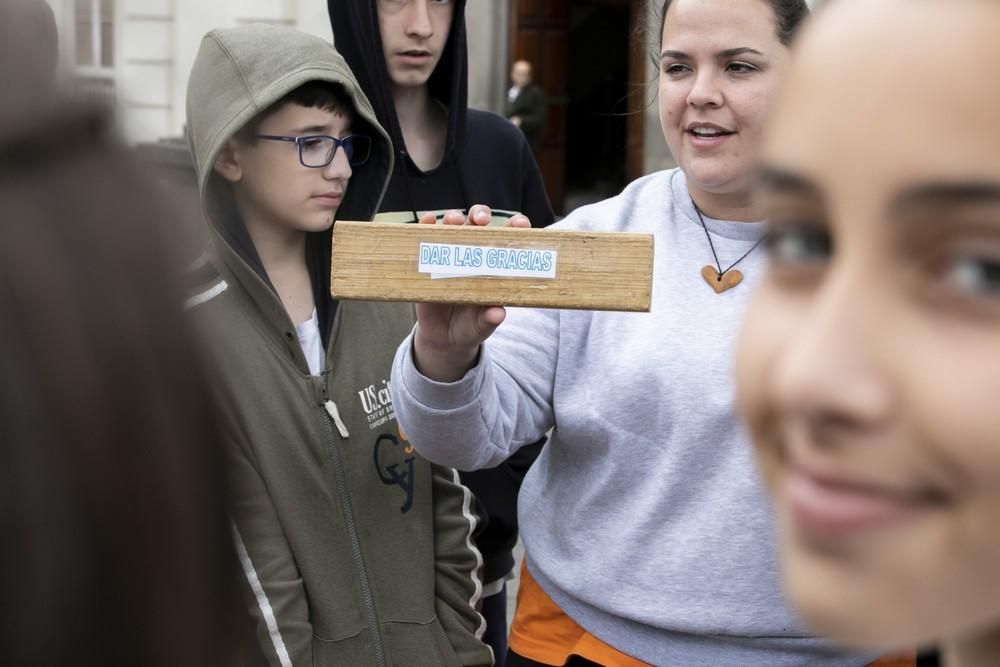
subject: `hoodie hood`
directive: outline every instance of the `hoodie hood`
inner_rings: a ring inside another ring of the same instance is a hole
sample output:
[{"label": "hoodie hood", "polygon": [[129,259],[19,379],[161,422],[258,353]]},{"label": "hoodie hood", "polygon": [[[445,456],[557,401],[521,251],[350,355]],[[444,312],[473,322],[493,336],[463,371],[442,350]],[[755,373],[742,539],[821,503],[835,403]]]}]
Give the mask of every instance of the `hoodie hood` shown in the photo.
[{"label": "hoodie hood", "polygon": [[188,137],[195,163],[202,204],[215,226],[219,223],[211,215],[224,185],[214,172],[213,167],[225,143],[257,116],[290,92],[311,81],[324,81],[341,85],[353,102],[357,119],[373,139],[372,156],[366,164],[354,170],[345,198],[337,214],[338,219],[366,220],[372,217],[387,187],[393,160],[390,138],[379,123],[374,109],[344,59],[328,42],[293,29],[268,25],[252,25],[238,28],[213,30],[204,36],[190,76],[187,94]]},{"label": "hoodie hood", "polygon": [[[358,78],[362,88],[372,101],[377,118],[389,132],[397,153],[406,153],[392,94],[392,89],[384,56],[377,15],[377,0],[328,0],[328,7],[336,46]],[[454,12],[452,24],[443,54],[428,83],[431,96],[448,107],[448,134],[446,154],[453,154],[464,138],[468,95],[468,62],[465,15],[466,0],[454,0]],[[397,163],[397,170],[407,166]]]},{"label": "hoodie hood", "polygon": [[[223,260],[253,294],[256,301],[283,327],[287,318],[250,238],[236,210],[229,185],[214,171],[214,164],[227,141],[284,96],[312,80],[340,84],[354,105],[354,129],[372,136],[371,158],[363,165],[355,167],[343,201],[336,214],[337,219],[367,220],[373,217],[385,193],[392,172],[393,158],[391,139],[378,122],[374,109],[344,59],[327,41],[290,28],[270,25],[250,25],[210,31],[203,39],[189,78],[187,97],[188,138],[194,160],[202,204]],[[325,343],[335,307],[329,296],[331,233],[323,232],[307,236],[307,264],[313,280],[314,294]]]}]

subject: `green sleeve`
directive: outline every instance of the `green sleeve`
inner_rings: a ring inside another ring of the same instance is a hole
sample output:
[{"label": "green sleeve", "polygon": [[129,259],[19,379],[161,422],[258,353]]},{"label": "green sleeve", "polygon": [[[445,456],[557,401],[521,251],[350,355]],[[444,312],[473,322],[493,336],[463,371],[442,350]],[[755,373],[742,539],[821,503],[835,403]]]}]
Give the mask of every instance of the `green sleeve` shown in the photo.
[{"label": "green sleeve", "polygon": [[312,666],[312,631],[304,585],[265,485],[249,460],[236,447],[231,447],[228,464],[234,541],[242,568],[250,613],[256,625],[256,634],[264,654],[272,667]]},{"label": "green sleeve", "polygon": [[435,610],[449,641],[464,667],[490,667],[493,663],[492,651],[481,641],[486,622],[479,612],[482,590],[482,558],[472,541],[472,534],[478,520],[475,514],[472,493],[459,483],[457,472],[447,467],[432,465],[432,476],[434,503],[435,558]]}]

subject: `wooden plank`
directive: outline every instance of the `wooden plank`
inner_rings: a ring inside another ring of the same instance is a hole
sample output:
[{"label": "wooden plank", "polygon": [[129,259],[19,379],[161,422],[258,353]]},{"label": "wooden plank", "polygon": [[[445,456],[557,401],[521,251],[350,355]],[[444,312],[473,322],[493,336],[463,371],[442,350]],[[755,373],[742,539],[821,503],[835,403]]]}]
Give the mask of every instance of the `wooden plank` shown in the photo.
[{"label": "wooden plank", "polygon": [[[357,222],[338,221],[334,226],[331,289],[334,298],[344,299],[542,307],[552,308],[649,312],[651,299],[653,264],[653,236],[646,234],[508,228]],[[498,256],[491,248],[556,251],[555,278],[490,276],[435,278],[419,271],[420,243],[440,243],[481,247],[492,256]]]}]

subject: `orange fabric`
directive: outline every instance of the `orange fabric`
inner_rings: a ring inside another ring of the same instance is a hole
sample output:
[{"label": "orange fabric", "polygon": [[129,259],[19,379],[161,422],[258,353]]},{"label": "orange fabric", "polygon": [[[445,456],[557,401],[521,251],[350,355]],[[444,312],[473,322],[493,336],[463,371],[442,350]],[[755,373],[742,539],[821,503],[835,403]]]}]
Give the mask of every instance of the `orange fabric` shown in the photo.
[{"label": "orange fabric", "polygon": [[871,664],[869,667],[916,667],[916,652],[912,653],[885,657]]},{"label": "orange fabric", "polygon": [[539,586],[529,573],[526,566],[522,565],[515,615],[510,632],[509,646],[515,653],[531,660],[554,666],[563,666],[570,657],[575,655],[609,667],[652,667],[618,651],[587,632],[566,615]]},{"label": "orange fabric", "polygon": [[[520,656],[549,665],[563,667],[570,657],[575,655],[608,667],[653,667],[613,648],[587,632],[566,615],[540,587],[527,570],[526,565],[522,565],[515,615],[510,632],[509,647]],[[916,653],[904,654],[884,657],[868,667],[916,667]]]}]

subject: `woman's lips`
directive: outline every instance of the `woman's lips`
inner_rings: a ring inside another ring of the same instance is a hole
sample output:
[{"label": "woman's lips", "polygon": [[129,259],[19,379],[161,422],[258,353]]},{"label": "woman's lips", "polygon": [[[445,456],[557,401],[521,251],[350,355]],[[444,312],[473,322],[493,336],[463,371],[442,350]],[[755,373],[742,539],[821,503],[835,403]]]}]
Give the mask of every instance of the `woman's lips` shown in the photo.
[{"label": "woman's lips", "polygon": [[700,149],[710,149],[719,147],[735,134],[731,132],[721,132],[713,134],[709,134],[697,133],[692,130],[686,130],[685,134],[693,146]]},{"label": "woman's lips", "polygon": [[836,480],[822,479],[800,469],[792,469],[785,481],[783,493],[794,526],[808,537],[822,541],[838,540],[893,526],[932,509],[936,503],[929,494],[904,494],[877,487]]}]

